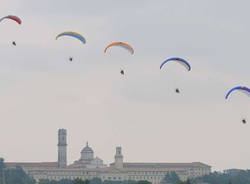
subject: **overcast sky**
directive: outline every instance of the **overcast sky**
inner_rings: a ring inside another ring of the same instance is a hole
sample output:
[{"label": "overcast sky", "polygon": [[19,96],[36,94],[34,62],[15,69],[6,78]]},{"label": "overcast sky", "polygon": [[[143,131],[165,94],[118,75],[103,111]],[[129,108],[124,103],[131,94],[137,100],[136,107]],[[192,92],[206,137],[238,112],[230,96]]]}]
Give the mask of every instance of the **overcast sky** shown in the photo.
[{"label": "overcast sky", "polygon": [[[122,146],[125,161],[134,162],[188,162],[199,161],[211,165],[214,170],[222,170],[226,168],[250,168],[250,108],[249,97],[240,93],[234,93],[228,101],[224,100],[225,93],[236,85],[250,86],[250,71],[249,51],[250,35],[249,10],[250,4],[249,0],[159,0],[155,1],[147,0],[107,0],[103,1],[91,0],[44,0],[40,1],[28,0],[1,0],[0,13],[1,17],[11,14],[19,16],[24,23],[20,26],[13,21],[4,20],[0,24],[0,52],[1,56],[0,67],[0,139],[1,155],[7,161],[57,161],[57,132],[59,128],[66,128],[68,135],[68,158],[69,164],[80,158],[80,152],[88,140],[96,155],[109,164],[113,161],[116,146]],[[173,56],[182,57],[188,60],[193,68],[190,73],[182,66],[173,62],[160,71],[158,66],[166,59]],[[132,45],[135,50],[134,56],[122,48],[111,48],[107,54],[103,53],[105,46],[113,41],[123,41]],[[86,46],[76,39],[66,38],[55,40],[56,34],[69,30],[79,32],[87,39]],[[241,118],[248,118],[248,124],[242,125]],[[181,89],[180,95],[173,92],[177,86]],[[125,70],[125,77],[119,74],[121,67]],[[73,62],[67,61],[70,56],[74,58]],[[16,48],[10,43],[15,40]]]}]

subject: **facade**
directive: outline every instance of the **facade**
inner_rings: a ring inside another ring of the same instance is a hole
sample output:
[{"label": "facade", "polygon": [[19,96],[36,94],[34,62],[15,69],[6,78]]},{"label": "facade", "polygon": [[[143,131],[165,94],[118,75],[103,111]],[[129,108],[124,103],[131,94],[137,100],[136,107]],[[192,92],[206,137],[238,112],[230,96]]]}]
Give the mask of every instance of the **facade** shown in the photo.
[{"label": "facade", "polygon": [[103,181],[108,180],[116,181],[131,180],[139,181],[140,180],[146,180],[155,184],[159,184],[168,172],[173,171],[177,173],[182,180],[185,180],[189,178],[193,178],[209,174],[211,171],[211,166],[199,162],[185,163],[135,163],[123,162],[122,148],[117,146],[116,151],[114,158],[114,163],[111,163],[109,167],[103,163],[103,160],[97,157],[94,157],[94,152],[92,148],[88,144],[82,150],[80,159],[74,162],[73,164],[67,165],[67,154],[66,129],[59,129],[58,134],[58,162],[25,163],[6,163],[7,167],[21,166],[27,174],[33,178],[37,181],[41,179],[57,180],[66,179],[72,179],[80,178],[84,180],[87,179],[91,179],[97,177],[103,180]]},{"label": "facade", "polygon": [[86,147],[83,148],[81,152],[81,155],[80,159],[76,161],[72,164],[67,167],[74,168],[103,168],[108,166],[103,163],[103,160],[97,157],[94,158],[94,152],[91,147],[90,148],[87,142]]}]

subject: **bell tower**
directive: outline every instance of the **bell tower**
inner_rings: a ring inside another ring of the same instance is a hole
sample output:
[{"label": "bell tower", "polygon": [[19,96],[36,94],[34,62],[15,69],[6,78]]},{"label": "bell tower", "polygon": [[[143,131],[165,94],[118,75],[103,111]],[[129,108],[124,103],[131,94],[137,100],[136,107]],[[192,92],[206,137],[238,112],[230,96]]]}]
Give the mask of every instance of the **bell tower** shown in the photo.
[{"label": "bell tower", "polygon": [[122,152],[122,148],[120,147],[116,147],[115,162],[115,168],[123,168],[123,156],[121,150]]},{"label": "bell tower", "polygon": [[66,168],[67,166],[67,142],[66,137],[67,139],[67,134],[66,129],[59,129],[58,132],[58,167],[61,168]]}]

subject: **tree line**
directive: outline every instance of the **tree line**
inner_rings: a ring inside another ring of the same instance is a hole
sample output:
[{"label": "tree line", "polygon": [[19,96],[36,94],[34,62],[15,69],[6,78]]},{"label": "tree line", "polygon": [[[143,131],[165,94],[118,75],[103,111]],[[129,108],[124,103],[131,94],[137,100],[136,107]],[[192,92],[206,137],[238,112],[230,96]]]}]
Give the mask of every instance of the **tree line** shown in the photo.
[{"label": "tree line", "polygon": [[222,173],[218,172],[214,172],[208,175],[201,177],[195,179],[194,181],[196,182],[200,182],[212,184],[250,184],[250,170],[234,170],[231,172],[226,172]]},{"label": "tree line", "polygon": [[[229,170],[229,172],[223,172],[225,173],[218,172],[214,172],[204,176],[193,179],[189,179],[185,181],[181,181],[178,175],[174,172],[168,172],[165,176],[161,183],[162,184],[250,184],[250,170]],[[0,158],[0,184],[37,184],[35,180],[28,176],[21,167],[11,168],[6,168],[4,163],[4,159]],[[44,180],[39,180],[38,184],[152,184],[148,181],[129,181],[131,180],[125,181],[103,181],[99,178],[94,178],[90,180],[83,180],[78,178],[74,180],[63,179],[59,181],[43,179]]]},{"label": "tree line", "polygon": [[58,181],[54,180],[50,180],[46,179],[39,180],[38,184],[152,184],[151,182],[145,181],[134,181],[130,180],[124,181],[111,181],[107,180],[103,181],[99,178],[94,178],[90,180],[83,180],[79,178],[72,180],[67,179],[63,179]]},{"label": "tree line", "polygon": [[21,167],[11,168],[6,168],[5,164],[4,163],[4,159],[2,158],[0,158],[0,184],[33,184],[36,182],[26,174]]},{"label": "tree line", "polygon": [[164,178],[161,183],[162,184],[250,184],[250,170],[241,170],[235,169],[233,170],[229,170],[229,172],[214,172],[204,176],[192,179],[188,179],[187,181],[180,181],[180,180],[177,174],[173,172],[169,172]]}]

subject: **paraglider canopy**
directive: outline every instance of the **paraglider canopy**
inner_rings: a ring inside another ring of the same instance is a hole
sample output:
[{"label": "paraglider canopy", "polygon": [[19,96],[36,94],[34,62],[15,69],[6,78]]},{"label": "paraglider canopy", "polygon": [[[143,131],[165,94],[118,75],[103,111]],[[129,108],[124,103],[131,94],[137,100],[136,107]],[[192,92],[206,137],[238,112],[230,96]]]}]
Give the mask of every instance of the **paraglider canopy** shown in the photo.
[{"label": "paraglider canopy", "polygon": [[190,65],[185,59],[177,57],[172,57],[174,58],[170,58],[166,60],[160,65],[160,69],[162,69],[163,66],[167,63],[172,61],[177,62],[181,64],[189,71],[191,70],[191,66]]},{"label": "paraglider canopy", "polygon": [[68,36],[73,37],[79,40],[84,44],[86,44],[86,39],[80,34],[76,32],[68,31],[64,32],[63,32],[59,34],[56,36],[56,40],[60,37],[64,36]]},{"label": "paraglider canopy", "polygon": [[228,99],[228,98],[232,92],[237,91],[238,91],[242,92],[246,94],[250,97],[250,89],[244,86],[237,86],[233,88],[228,91],[228,93],[227,93],[225,98]]},{"label": "paraglider canopy", "polygon": [[20,18],[16,16],[11,15],[7,15],[9,16],[6,16],[0,19],[0,22],[5,19],[10,19],[16,22],[17,22],[20,26],[22,22]]},{"label": "paraglider canopy", "polygon": [[134,50],[133,47],[128,44],[124,42],[113,42],[108,45],[106,47],[104,51],[105,54],[109,48],[113,46],[118,46],[126,49],[132,54],[134,54]]}]

